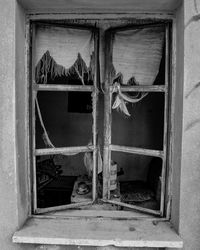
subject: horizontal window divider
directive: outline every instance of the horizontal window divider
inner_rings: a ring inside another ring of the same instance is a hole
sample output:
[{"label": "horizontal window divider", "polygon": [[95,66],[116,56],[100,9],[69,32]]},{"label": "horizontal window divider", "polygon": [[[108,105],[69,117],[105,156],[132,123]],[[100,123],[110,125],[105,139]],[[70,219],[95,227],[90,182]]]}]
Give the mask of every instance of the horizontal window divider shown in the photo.
[{"label": "horizontal window divider", "polygon": [[53,211],[48,213],[49,214],[42,215],[44,214],[34,214],[30,217],[35,218],[53,218],[51,219],[61,218],[105,218],[113,220],[123,219],[128,220],[142,219],[156,221],[167,221],[169,220],[165,218],[155,217],[153,216],[155,215],[145,214],[138,211],[109,210],[98,210],[98,214],[97,215],[97,210],[84,209],[80,211],[79,209],[75,210],[70,209],[70,210]]},{"label": "horizontal window divider", "polygon": [[76,208],[78,208],[82,206],[85,206],[93,204],[92,198],[91,201],[84,202],[78,203],[76,203],[64,205],[57,206],[44,208],[37,208],[35,212],[37,213],[35,214],[41,214],[55,211],[59,211],[67,209]]},{"label": "horizontal window divider", "polygon": [[34,89],[37,91],[69,91],[86,92],[92,92],[94,90],[94,86],[92,85],[64,85],[48,84],[34,84]]},{"label": "horizontal window divider", "polygon": [[124,85],[120,87],[120,90],[123,92],[134,92],[138,91],[145,92],[165,92],[167,90],[167,86],[163,85],[140,85],[128,86],[124,86]]},{"label": "horizontal window divider", "polygon": [[40,22],[35,23],[38,25],[50,26],[51,28],[52,26],[65,28],[66,29],[70,29],[85,30],[91,31],[95,30],[93,31],[97,31],[99,30],[95,27],[91,25],[88,25],[84,24],[86,25],[76,24],[70,24],[64,23],[66,24],[58,23],[52,23]]},{"label": "horizontal window divider", "polygon": [[36,149],[35,150],[35,155],[38,156],[43,155],[60,154],[64,154],[69,155],[79,153],[90,152],[94,150],[94,146],[82,146],[76,147],[76,146],[74,147],[68,147],[52,148]]},{"label": "horizontal window divider", "polygon": [[112,145],[111,143],[110,148],[110,150],[113,151],[128,153],[143,155],[149,156],[153,156],[163,158],[163,151],[157,150],[146,149],[134,147],[121,146],[117,145]]},{"label": "horizontal window divider", "polygon": [[134,30],[140,28],[140,29],[143,28],[163,27],[162,26],[164,27],[166,25],[163,23],[157,22],[159,23],[145,24],[135,24],[127,25],[120,27],[114,27],[109,29],[110,32],[117,32],[130,30]]},{"label": "horizontal window divider", "polygon": [[108,200],[102,199],[103,202],[108,203],[115,205],[121,206],[136,210],[142,212],[150,214],[159,215],[160,217],[160,211],[156,210],[152,210],[147,208],[140,207],[138,206],[125,203],[117,201],[112,200]]}]

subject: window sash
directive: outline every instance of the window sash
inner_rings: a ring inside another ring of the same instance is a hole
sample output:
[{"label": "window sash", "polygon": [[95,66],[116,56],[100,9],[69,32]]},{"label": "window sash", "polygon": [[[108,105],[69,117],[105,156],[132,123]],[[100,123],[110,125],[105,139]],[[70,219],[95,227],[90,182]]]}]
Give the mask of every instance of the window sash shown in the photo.
[{"label": "window sash", "polygon": [[[163,151],[155,150],[150,150],[142,148],[138,148],[115,145],[111,145],[111,133],[112,111],[111,105],[113,89],[111,76],[112,48],[112,37],[115,32],[123,30],[136,28],[134,26],[126,27],[110,29],[106,35],[106,71],[105,69],[106,75],[105,93],[104,112],[104,156],[103,169],[104,173],[103,178],[103,201],[106,202],[130,208],[134,210],[140,211],[152,214],[158,214],[163,217],[165,210],[165,201],[167,197],[167,206],[169,206],[169,195],[166,195],[166,188],[168,175],[167,170],[167,163],[168,159],[167,154],[168,154],[169,132],[168,118],[170,109],[169,104],[169,87],[170,61],[169,36],[170,28],[169,24],[165,24],[165,85],[131,86],[122,86],[120,91],[127,92],[132,92],[136,91],[145,92],[163,92],[165,101],[164,108],[164,123],[163,146]],[[162,158],[161,188],[160,210],[158,211],[150,209],[143,208],[135,205],[131,205],[121,202],[115,201],[110,199],[110,184],[109,180],[111,169],[111,151],[126,152],[133,154],[137,154],[150,156],[154,156]],[[151,25],[145,24],[140,27],[147,27],[158,26],[155,24]]]},{"label": "window sash", "polygon": [[[31,126],[30,131],[31,135],[31,150],[32,174],[33,178],[32,179],[33,206],[32,212],[38,214],[47,212],[60,210],[79,207],[85,205],[91,204],[96,200],[97,196],[97,164],[98,160],[97,129],[97,119],[98,111],[97,113],[98,97],[98,69],[98,53],[99,34],[97,29],[93,27],[80,26],[72,25],[65,25],[66,28],[86,29],[90,30],[94,32],[94,50],[95,58],[94,83],[92,86],[88,85],[64,85],[44,84],[36,84],[34,79],[35,73],[35,60],[34,56],[35,52],[35,45],[34,43],[35,39],[36,25],[37,24],[33,23],[31,29],[32,32],[31,37],[31,42],[32,48],[31,53],[32,59],[31,66],[32,70],[31,75],[31,82],[30,95],[31,109],[30,114]],[[90,92],[92,93],[93,119],[93,127],[92,132],[93,144],[91,147],[87,146],[75,147],[54,148],[36,149],[36,143],[35,139],[36,135],[35,120],[36,103],[35,102],[38,91],[59,91]],[[36,155],[45,155],[65,153],[65,154],[74,152],[73,153],[89,152],[93,152],[93,166],[92,189],[92,197],[91,202],[84,202],[65,205],[52,207],[42,208],[37,208],[37,194],[36,171]]]}]

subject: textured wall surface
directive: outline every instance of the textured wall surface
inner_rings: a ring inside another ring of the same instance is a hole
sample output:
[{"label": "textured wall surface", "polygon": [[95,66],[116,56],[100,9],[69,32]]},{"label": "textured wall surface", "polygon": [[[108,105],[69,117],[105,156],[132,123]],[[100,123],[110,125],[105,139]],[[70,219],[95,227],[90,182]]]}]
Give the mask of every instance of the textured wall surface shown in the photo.
[{"label": "textured wall surface", "polygon": [[0,243],[3,250],[9,249],[9,250],[18,248],[11,246],[11,239],[12,235],[18,224],[17,194],[16,177],[16,161],[15,120],[15,59],[15,2],[13,1],[8,0],[4,1],[0,1],[0,24],[1,22],[0,29],[1,34],[0,43],[0,93],[0,143],[0,166],[1,171],[0,178]]},{"label": "textured wall surface", "polygon": [[44,1],[36,0],[19,0],[20,3],[29,11],[44,13],[45,12],[55,12],[59,13],[64,12],[68,12],[76,10],[84,12],[88,12],[88,11],[93,13],[93,11],[97,12],[101,11],[108,12],[114,12],[133,11],[131,10],[138,11],[166,11],[170,11],[176,9],[179,4],[180,4],[181,0],[150,0],[152,1],[146,0],[108,0],[104,1],[94,0],[68,0],[70,1],[60,0],[55,1],[53,0],[42,0]]},{"label": "textured wall surface", "polygon": [[[24,53],[25,49],[24,22],[24,15],[23,11],[17,4],[15,0],[0,0],[0,29],[1,33],[0,40],[0,133],[0,166],[1,171],[0,178],[0,247],[2,250],[23,249],[38,249],[60,250],[67,249],[74,250],[79,249],[96,250],[112,250],[120,249],[111,247],[97,248],[92,247],[86,248],[75,246],[62,247],[54,246],[39,246],[21,245],[13,244],[11,238],[16,229],[22,225],[27,215],[27,183],[26,179],[27,175],[27,167],[26,163],[27,151],[24,143],[26,138],[23,133],[26,125],[25,122],[26,110],[25,106],[26,94],[26,89],[24,76],[25,60]],[[200,64],[200,0],[185,0],[181,10],[179,8],[178,19],[178,34],[177,55],[178,59],[177,72],[177,81],[180,101],[176,102],[177,108],[177,117],[175,123],[179,127],[182,123],[182,130],[175,129],[179,134],[177,138],[179,147],[181,144],[180,139],[182,131],[182,148],[176,149],[177,157],[180,161],[176,161],[174,176],[174,183],[176,183],[173,190],[175,198],[173,205],[172,221],[182,237],[184,242],[184,249],[189,250],[196,250],[200,249],[200,197],[199,193],[200,189],[200,138],[200,72],[199,68]],[[181,116],[182,103],[183,99],[183,113]],[[182,156],[178,153],[182,150]]]},{"label": "textured wall surface", "polygon": [[184,76],[183,112],[183,127],[182,150],[181,178],[180,195],[180,218],[179,231],[184,240],[185,245],[184,249],[196,250],[200,248],[200,194],[199,196],[200,188],[200,114],[200,48],[200,0],[185,0],[184,3]]}]

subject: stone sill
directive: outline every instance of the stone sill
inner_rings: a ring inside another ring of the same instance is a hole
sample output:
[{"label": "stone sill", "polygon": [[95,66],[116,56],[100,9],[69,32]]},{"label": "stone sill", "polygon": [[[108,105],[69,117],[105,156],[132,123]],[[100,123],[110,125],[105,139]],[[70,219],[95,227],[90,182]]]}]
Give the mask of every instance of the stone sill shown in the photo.
[{"label": "stone sill", "polygon": [[63,245],[96,246],[107,246],[112,245],[118,247],[136,247],[179,248],[183,248],[183,243],[180,237],[179,237],[171,226],[169,222],[135,219],[122,220],[98,218],[46,218],[29,218],[21,229],[16,232],[13,237],[13,242],[18,243],[43,244]]}]

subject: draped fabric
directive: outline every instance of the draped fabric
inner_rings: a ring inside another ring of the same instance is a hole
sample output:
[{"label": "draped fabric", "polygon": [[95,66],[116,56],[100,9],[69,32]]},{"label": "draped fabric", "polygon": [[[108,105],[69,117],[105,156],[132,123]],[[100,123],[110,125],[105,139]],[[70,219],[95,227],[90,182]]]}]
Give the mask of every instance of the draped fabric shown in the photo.
[{"label": "draped fabric", "polygon": [[[42,84],[46,84],[49,80],[53,80],[57,77],[72,77],[80,80],[83,85],[88,84],[88,81],[93,81],[94,71],[94,37],[92,32],[88,30],[67,28],[67,27],[54,26],[44,25],[39,26],[36,30],[36,39],[35,45],[36,49],[35,54],[35,79],[36,83]],[[87,75],[87,78],[84,77]],[[65,82],[66,85],[66,79]]]},{"label": "draped fabric", "polygon": [[57,64],[61,65],[67,69],[73,65],[76,60],[79,53],[86,64],[89,68],[92,52],[94,51],[94,44],[93,35],[90,30],[83,30],[64,27],[45,25],[45,24],[37,27],[36,32],[36,42],[35,46],[36,50],[35,59],[35,65],[37,65],[39,61],[48,49],[52,58],[57,62]]},{"label": "draped fabric", "polygon": [[148,27],[132,29],[116,32],[114,37],[113,46],[113,64],[116,74],[121,73],[121,79],[123,84],[128,84],[132,78],[135,84],[144,85],[152,85],[158,73],[161,60],[164,41],[164,35],[165,31],[163,26],[156,27]]},{"label": "draped fabric", "polygon": [[148,93],[142,92],[135,94],[137,95],[132,96],[122,93],[120,88],[121,84],[128,85],[153,85],[154,82],[159,71],[159,66],[160,66],[164,42],[164,36],[165,32],[164,27],[160,26],[155,27],[148,27],[132,29],[116,32],[114,37],[113,44],[113,56],[112,73],[114,88],[113,92],[115,92],[116,96],[112,108],[120,111],[126,115],[131,116],[127,108],[127,103],[136,103],[142,100]]}]

